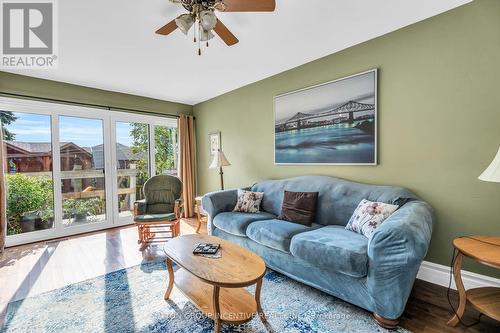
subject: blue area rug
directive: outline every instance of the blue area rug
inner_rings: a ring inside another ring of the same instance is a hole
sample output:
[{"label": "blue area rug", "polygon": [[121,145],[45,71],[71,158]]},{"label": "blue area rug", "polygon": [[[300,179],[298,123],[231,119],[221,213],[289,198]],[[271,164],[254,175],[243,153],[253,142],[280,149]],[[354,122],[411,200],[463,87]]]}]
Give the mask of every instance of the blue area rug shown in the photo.
[{"label": "blue area rug", "polygon": [[[114,272],[9,304],[2,333],[20,332],[53,333],[59,332],[70,333],[104,332],[108,333],[163,332],[194,333],[213,332],[213,321],[207,318],[199,311],[174,287],[170,302],[163,300],[163,294],[166,289],[168,276],[164,263],[148,263]],[[292,280],[274,271],[268,271],[263,282],[261,302],[270,324],[271,332],[281,333],[304,332],[368,332],[388,332],[375,324],[369,313],[336,298]],[[223,325],[223,332],[269,332],[257,317],[248,323],[236,326]],[[409,332],[399,327],[398,332]],[[254,287],[248,289],[253,292]]]}]

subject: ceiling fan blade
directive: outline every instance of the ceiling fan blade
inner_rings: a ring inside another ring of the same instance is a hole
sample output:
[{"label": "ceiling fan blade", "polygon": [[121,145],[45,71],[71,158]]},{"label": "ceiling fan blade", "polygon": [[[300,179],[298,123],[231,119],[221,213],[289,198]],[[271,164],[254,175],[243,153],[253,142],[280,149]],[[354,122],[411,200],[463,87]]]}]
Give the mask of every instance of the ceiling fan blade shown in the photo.
[{"label": "ceiling fan blade", "polygon": [[221,0],[224,4],[225,9],[221,9],[221,11],[228,12],[274,12],[276,5],[275,0]]},{"label": "ceiling fan blade", "polygon": [[169,34],[177,29],[177,25],[175,21],[176,20],[173,20],[171,21],[156,31],[156,34],[164,35],[168,35]]},{"label": "ceiling fan blade", "polygon": [[213,30],[217,33],[222,40],[229,46],[233,45],[239,42],[239,41],[223,23],[218,19],[217,18],[217,22]]}]

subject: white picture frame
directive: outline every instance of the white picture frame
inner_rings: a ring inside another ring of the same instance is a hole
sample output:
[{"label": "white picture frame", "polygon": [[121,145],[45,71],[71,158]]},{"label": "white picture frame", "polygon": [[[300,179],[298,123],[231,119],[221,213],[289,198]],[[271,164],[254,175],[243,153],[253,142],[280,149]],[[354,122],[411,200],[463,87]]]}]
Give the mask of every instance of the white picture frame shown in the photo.
[{"label": "white picture frame", "polygon": [[213,156],[220,148],[221,150],[221,132],[219,131],[217,132],[215,132],[209,133],[209,145],[210,155]]}]

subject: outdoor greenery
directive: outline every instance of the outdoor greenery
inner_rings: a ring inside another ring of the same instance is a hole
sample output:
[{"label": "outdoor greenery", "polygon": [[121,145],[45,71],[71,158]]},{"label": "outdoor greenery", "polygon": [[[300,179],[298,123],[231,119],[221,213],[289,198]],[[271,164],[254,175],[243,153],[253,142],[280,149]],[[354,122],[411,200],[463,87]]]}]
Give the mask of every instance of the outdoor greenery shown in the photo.
[{"label": "outdoor greenery", "polygon": [[52,211],[53,204],[52,181],[49,177],[29,177],[22,174],[9,174],[6,176],[7,196],[7,217],[9,221],[8,226],[8,234],[16,234],[21,232],[21,222],[23,215],[36,213],[45,210],[45,216],[49,216],[47,210]]},{"label": "outdoor greenery", "polygon": [[[8,174],[6,177],[6,184],[8,188],[7,199],[8,235],[17,234],[22,232],[21,223],[23,216],[32,215],[36,215],[43,222],[53,221],[53,189],[52,180],[48,177],[36,177],[19,174]],[[66,218],[75,219],[76,215],[85,218],[89,215],[95,215],[102,214],[105,210],[105,201],[97,197],[83,199],[63,199],[63,211]]]},{"label": "outdoor greenery", "polygon": [[5,128],[5,126],[10,124],[16,120],[17,118],[12,111],[0,111],[0,119],[2,127],[3,135],[3,139],[6,140],[14,140],[15,136],[12,132]]},{"label": "outdoor greenery", "polygon": [[148,160],[149,142],[148,138],[149,134],[148,125],[139,123],[131,123],[131,129],[130,134],[132,138],[132,142],[131,153],[141,158],[137,162],[137,184],[143,184],[147,179],[149,174],[148,169]]},{"label": "outdoor greenery", "polygon": [[71,217],[80,216],[96,215],[101,214],[104,210],[105,201],[97,197],[82,199],[65,199],[63,202],[63,210],[65,214]]},{"label": "outdoor greenery", "polygon": [[[175,128],[160,126],[156,126],[154,136],[155,144],[156,148],[155,157],[156,168],[157,174],[162,174],[166,171],[176,169],[176,162],[175,158],[177,154],[176,147],[177,129]],[[137,162],[137,170],[138,184],[142,184],[148,179],[148,162],[149,140],[149,127],[147,124],[135,123],[131,123],[131,129],[130,134],[132,138],[132,144],[131,151],[134,155],[142,157]]]},{"label": "outdoor greenery", "polygon": [[177,155],[176,148],[177,128],[163,127],[157,126],[155,129],[155,142],[156,152],[155,156],[156,170],[157,174],[162,174],[168,170],[172,170],[176,169],[176,162],[175,158]]}]

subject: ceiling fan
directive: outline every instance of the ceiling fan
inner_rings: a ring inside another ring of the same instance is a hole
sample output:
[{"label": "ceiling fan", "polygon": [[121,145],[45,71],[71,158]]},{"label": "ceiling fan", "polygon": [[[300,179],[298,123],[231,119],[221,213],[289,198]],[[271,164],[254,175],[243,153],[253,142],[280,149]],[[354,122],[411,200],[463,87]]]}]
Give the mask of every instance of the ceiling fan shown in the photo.
[{"label": "ceiling fan", "polygon": [[208,41],[214,37],[214,32],[229,46],[236,44],[238,40],[231,32],[215,15],[215,11],[228,12],[273,12],[275,9],[275,0],[170,0],[170,1],[181,5],[190,13],[182,14],[156,31],[157,34],[163,35],[167,35],[178,29],[187,35],[190,29],[194,26],[194,43],[199,42],[198,54],[201,55],[201,42],[205,42],[208,48]]}]

